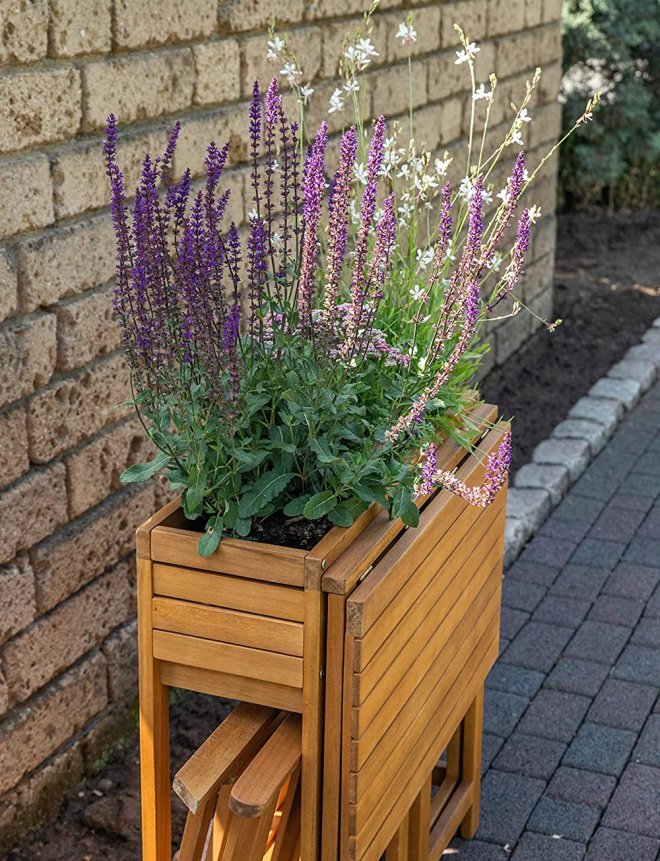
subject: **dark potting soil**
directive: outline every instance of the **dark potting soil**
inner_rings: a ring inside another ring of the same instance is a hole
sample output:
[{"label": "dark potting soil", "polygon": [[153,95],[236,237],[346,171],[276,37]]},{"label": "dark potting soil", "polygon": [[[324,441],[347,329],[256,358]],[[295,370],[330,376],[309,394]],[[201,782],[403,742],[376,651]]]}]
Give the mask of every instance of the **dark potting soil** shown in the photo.
[{"label": "dark potting soil", "polygon": [[299,517],[290,518],[279,512],[272,515],[260,523],[255,524],[250,535],[249,540],[290,547],[310,551],[333,526],[329,519],[325,517],[312,521]]},{"label": "dark potting soil", "polygon": [[[535,445],[547,436],[573,405],[632,345],[638,342],[652,321],[660,315],[660,211],[611,216],[584,214],[560,217],[556,270],[556,304],[554,317],[563,317],[564,323],[551,335],[543,330],[503,366],[490,374],[481,387],[484,399],[499,404],[505,416],[514,416],[514,462],[517,467],[529,459]],[[136,728],[127,736],[122,747],[100,773],[67,796],[55,823],[37,832],[26,847],[17,849],[8,857],[12,861],[134,861],[140,857],[138,736]],[[232,708],[228,702],[183,691],[171,711],[173,773]],[[184,817],[183,805],[174,799],[174,834],[180,833]],[[258,540],[291,544],[289,533],[285,542],[275,540],[284,533],[282,522],[270,534],[258,536]],[[309,537],[314,545],[320,536]]]}]

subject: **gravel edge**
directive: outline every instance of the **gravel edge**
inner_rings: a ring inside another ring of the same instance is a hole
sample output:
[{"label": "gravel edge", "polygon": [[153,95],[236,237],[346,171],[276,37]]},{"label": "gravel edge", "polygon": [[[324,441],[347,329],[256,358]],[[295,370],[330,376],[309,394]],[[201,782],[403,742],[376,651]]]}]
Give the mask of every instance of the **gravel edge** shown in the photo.
[{"label": "gravel edge", "polygon": [[627,414],[635,407],[641,397],[654,383],[660,375],[660,317],[658,317],[644,335],[641,343],[630,348],[622,360],[612,366],[606,376],[594,384],[587,395],[579,399],[570,410],[567,417],[556,426],[548,438],[537,446],[530,462],[518,470],[508,491],[504,564],[505,568],[513,563],[529,540],[537,532],[551,512],[561,501],[571,487],[605,446]]}]

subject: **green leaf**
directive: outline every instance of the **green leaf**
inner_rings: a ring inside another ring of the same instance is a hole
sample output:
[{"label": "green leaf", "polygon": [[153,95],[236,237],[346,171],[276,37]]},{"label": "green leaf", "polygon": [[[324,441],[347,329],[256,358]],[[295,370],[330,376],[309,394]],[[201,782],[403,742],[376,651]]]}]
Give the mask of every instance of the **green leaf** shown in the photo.
[{"label": "green leaf", "polygon": [[310,438],[309,443],[310,447],[317,455],[318,459],[321,463],[328,464],[338,461],[340,458],[332,453],[328,440],[325,438],[318,439]]},{"label": "green leaf", "polygon": [[256,515],[274,498],[285,488],[294,477],[294,473],[288,472],[283,473],[276,470],[272,470],[267,472],[244,493],[239,504],[239,517],[246,518]]},{"label": "green leaf", "polygon": [[237,517],[234,526],[234,530],[240,537],[244,537],[248,536],[251,530],[252,524],[252,518],[247,518]]},{"label": "green leaf", "polygon": [[305,506],[310,497],[309,493],[291,500],[284,508],[283,512],[286,516],[293,517],[302,515]]},{"label": "green leaf", "polygon": [[190,470],[188,478],[188,485],[183,495],[183,502],[184,512],[189,519],[195,519],[201,512],[204,498],[207,487],[205,470],[200,470],[194,465]]},{"label": "green leaf", "polygon": [[412,527],[417,527],[419,523],[420,512],[413,499],[411,492],[403,486],[398,486],[394,493],[392,500],[393,515],[400,517],[405,524]]},{"label": "green leaf", "polygon": [[346,528],[351,526],[355,519],[350,507],[346,503],[342,503],[328,513],[328,517],[332,523],[338,526]]},{"label": "green leaf", "polygon": [[146,463],[133,465],[124,470],[120,477],[121,482],[126,483],[138,482],[147,480],[155,475],[170,462],[171,457],[161,450],[154,459]]},{"label": "green leaf", "polygon": [[338,498],[333,490],[328,490],[316,494],[311,497],[304,506],[303,513],[306,518],[311,520],[318,519],[327,514],[335,508],[338,502]]},{"label": "green leaf", "polygon": [[211,555],[218,547],[222,538],[223,524],[223,518],[219,515],[210,518],[207,524],[205,532],[199,540],[197,549],[200,556],[207,557]]}]

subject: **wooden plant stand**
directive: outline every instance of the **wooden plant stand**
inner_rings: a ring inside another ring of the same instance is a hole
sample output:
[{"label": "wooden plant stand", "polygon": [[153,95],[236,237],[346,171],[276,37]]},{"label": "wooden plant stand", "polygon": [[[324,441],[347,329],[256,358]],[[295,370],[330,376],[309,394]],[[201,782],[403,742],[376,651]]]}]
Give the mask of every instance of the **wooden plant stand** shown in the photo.
[{"label": "wooden plant stand", "polygon": [[[389,861],[436,861],[459,826],[466,837],[474,833],[478,821],[482,686],[497,654],[506,490],[486,509],[474,508],[444,490],[427,500],[417,529],[411,530],[374,505],[348,529],[333,528],[310,552],[227,538],[210,558],[202,559],[195,550],[199,535],[189,529],[175,500],[139,528],[137,541],[143,861],[171,861],[168,701],[169,687],[185,688],[301,715],[301,861],[377,861],[387,849]],[[467,456],[464,450],[449,442],[440,449],[439,463],[472,485],[483,481],[485,457]],[[504,426],[488,431],[497,409],[485,405],[475,410],[475,437],[484,456],[497,446]],[[447,748],[446,776],[431,805],[431,782],[439,776],[437,762]]]}]

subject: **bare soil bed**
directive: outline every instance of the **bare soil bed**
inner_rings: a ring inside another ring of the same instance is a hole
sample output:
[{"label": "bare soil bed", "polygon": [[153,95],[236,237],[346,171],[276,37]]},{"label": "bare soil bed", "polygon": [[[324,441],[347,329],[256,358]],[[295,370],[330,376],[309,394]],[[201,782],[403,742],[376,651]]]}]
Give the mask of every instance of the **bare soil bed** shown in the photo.
[{"label": "bare soil bed", "polygon": [[[500,404],[505,415],[514,416],[515,467],[527,462],[534,448],[566,414],[573,403],[589,389],[630,346],[638,342],[654,318],[660,316],[660,211],[611,216],[577,214],[560,217],[556,272],[556,316],[565,320],[553,335],[540,330],[519,353],[486,379],[481,390],[486,401]],[[10,853],[10,861],[134,861],[140,857],[139,830],[139,776],[137,731],[132,731],[121,752],[98,774],[64,799],[58,821],[34,834],[29,844]],[[206,738],[227,713],[231,704],[202,695],[181,693],[172,709],[172,749],[173,771]],[[174,819],[177,834],[184,820],[183,806],[177,802]]]}]

